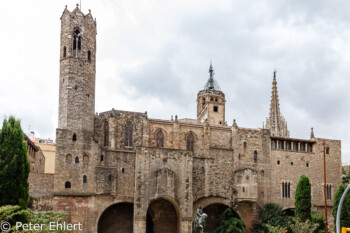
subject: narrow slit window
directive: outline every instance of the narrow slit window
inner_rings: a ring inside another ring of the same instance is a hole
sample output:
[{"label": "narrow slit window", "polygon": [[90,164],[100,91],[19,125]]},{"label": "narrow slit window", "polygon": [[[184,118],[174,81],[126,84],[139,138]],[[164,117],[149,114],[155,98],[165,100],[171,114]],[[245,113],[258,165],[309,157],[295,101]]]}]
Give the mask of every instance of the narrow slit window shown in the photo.
[{"label": "narrow slit window", "polygon": [[87,182],[87,176],[85,174],[83,177],[83,184],[86,184]]},{"label": "narrow slit window", "polygon": [[108,121],[105,121],[104,128],[104,145],[105,147],[109,145],[109,126]]},{"label": "narrow slit window", "polygon": [[254,151],[254,162],[257,162],[258,160],[258,152],[256,151]]},{"label": "narrow slit window", "polygon": [[91,51],[89,49],[88,54],[88,60],[90,63],[91,59]]},{"label": "narrow slit window", "polygon": [[63,52],[63,56],[65,59],[66,55],[66,47],[64,45]]}]

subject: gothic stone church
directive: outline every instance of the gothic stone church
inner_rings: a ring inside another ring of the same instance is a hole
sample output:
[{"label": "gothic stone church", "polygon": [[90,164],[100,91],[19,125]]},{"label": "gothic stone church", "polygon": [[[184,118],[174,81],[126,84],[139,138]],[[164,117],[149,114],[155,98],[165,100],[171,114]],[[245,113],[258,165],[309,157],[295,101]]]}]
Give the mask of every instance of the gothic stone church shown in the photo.
[{"label": "gothic stone church", "polygon": [[[337,140],[315,138],[312,131],[310,139],[302,139],[290,138],[287,123],[280,113],[276,77],[273,78],[270,112],[265,127],[253,129],[240,127],[234,120],[233,125],[227,125],[225,117],[225,95],[215,80],[212,65],[209,70],[209,78],[205,86],[197,95],[197,119],[152,119],[146,113],[122,111],[113,109],[95,115],[96,22],[90,13],[84,15],[77,6],[71,13],[66,7],[61,18],[60,72],[59,85],[59,120],[56,132],[57,147],[55,163],[55,173],[52,182],[53,191],[48,191],[49,195],[40,197],[55,211],[64,211],[69,213],[69,221],[73,223],[81,222],[85,232],[114,233],[191,233],[195,212],[200,204],[208,216],[205,232],[212,232],[218,225],[217,216],[227,208],[232,208],[237,216],[244,221],[247,227],[245,232],[251,232],[253,221],[258,218],[258,207],[266,203],[274,202],[281,205],[287,212],[294,208],[294,196],[297,183],[301,175],[305,174],[310,178],[312,190],[312,209],[324,213],[323,178],[323,141],[325,140],[327,157],[327,208],[330,215],[335,189],[341,182],[341,142]],[[46,186],[39,189],[44,190]]]}]

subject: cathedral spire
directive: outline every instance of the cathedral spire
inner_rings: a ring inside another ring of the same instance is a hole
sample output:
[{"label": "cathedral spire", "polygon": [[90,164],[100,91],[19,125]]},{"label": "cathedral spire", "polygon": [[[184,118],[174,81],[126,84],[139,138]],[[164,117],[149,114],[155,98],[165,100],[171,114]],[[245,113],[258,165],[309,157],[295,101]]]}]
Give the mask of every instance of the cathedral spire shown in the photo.
[{"label": "cathedral spire", "polygon": [[214,73],[215,75],[214,70],[212,64],[212,62],[210,62],[209,73],[209,78],[207,82],[204,87],[205,90],[220,90],[220,87],[217,82],[214,78]]},{"label": "cathedral spire", "polygon": [[269,130],[270,128],[271,134],[272,136],[276,136],[289,137],[289,132],[287,128],[287,124],[284,118],[280,112],[279,100],[278,97],[277,84],[276,75],[277,71],[275,70],[273,74],[273,80],[272,85],[273,85],[272,89],[272,93],[270,107],[270,112],[268,120],[267,118],[266,126]]}]

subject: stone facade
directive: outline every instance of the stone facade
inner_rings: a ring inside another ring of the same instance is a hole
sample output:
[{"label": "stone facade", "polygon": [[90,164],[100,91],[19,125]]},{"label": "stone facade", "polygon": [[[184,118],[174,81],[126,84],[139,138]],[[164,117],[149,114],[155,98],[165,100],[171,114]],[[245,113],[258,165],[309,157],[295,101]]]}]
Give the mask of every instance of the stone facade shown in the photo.
[{"label": "stone facade", "polygon": [[24,135],[24,141],[26,142],[27,146],[27,154],[28,160],[30,167],[30,174],[37,173],[44,173],[45,171],[45,157],[43,153],[40,148],[41,147],[36,146],[34,142],[25,134]]},{"label": "stone facade", "polygon": [[[56,138],[56,149],[55,170],[51,203],[52,209],[69,212],[69,220],[73,223],[82,222],[85,232],[103,232],[144,233],[152,232],[191,233],[195,211],[200,205],[208,215],[207,232],[212,231],[218,225],[217,216],[227,208],[232,208],[235,212],[247,225],[246,232],[251,232],[252,223],[258,216],[258,206],[271,202],[279,203],[286,209],[294,208],[293,197],[299,177],[303,174],[308,175],[312,184],[312,197],[313,209],[323,211],[324,207],[322,194],[323,172],[323,139],[313,137],[308,140],[290,138],[285,123],[281,118],[277,96],[277,84],[274,77],[273,88],[276,93],[272,98],[269,122],[266,128],[251,129],[239,127],[235,120],[231,126],[225,122],[225,96],[213,78],[214,74],[211,65],[209,79],[203,90],[197,94],[197,119],[177,119],[165,120],[148,118],[147,113],[143,113],[112,110],[95,114],[94,109],[96,34],[96,24],[89,12],[86,16],[77,8],[71,12],[65,9],[62,15],[59,100],[59,122]],[[331,184],[332,194],[327,205],[331,210],[335,189],[341,182],[341,146],[339,140],[325,140],[328,151],[327,158],[328,184]]]}]

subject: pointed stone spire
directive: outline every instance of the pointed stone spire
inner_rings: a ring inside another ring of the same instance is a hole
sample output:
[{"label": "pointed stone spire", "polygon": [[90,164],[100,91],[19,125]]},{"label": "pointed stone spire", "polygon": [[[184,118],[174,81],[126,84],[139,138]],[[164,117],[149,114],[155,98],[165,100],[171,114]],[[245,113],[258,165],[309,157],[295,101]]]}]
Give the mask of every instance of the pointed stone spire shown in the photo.
[{"label": "pointed stone spire", "polygon": [[214,78],[214,73],[215,75],[214,70],[212,64],[212,62],[210,62],[209,73],[209,78],[207,82],[204,87],[205,90],[220,90],[220,87]]},{"label": "pointed stone spire", "polygon": [[270,112],[269,117],[266,122],[266,128],[271,130],[271,135],[273,136],[289,137],[289,131],[288,131],[286,122],[283,116],[281,115],[280,110],[278,95],[277,86],[276,75],[277,71],[275,70],[273,74],[273,80],[272,85],[273,83],[270,108]]},{"label": "pointed stone spire", "polygon": [[313,127],[311,128],[310,139],[314,139],[315,138],[314,134]]}]

